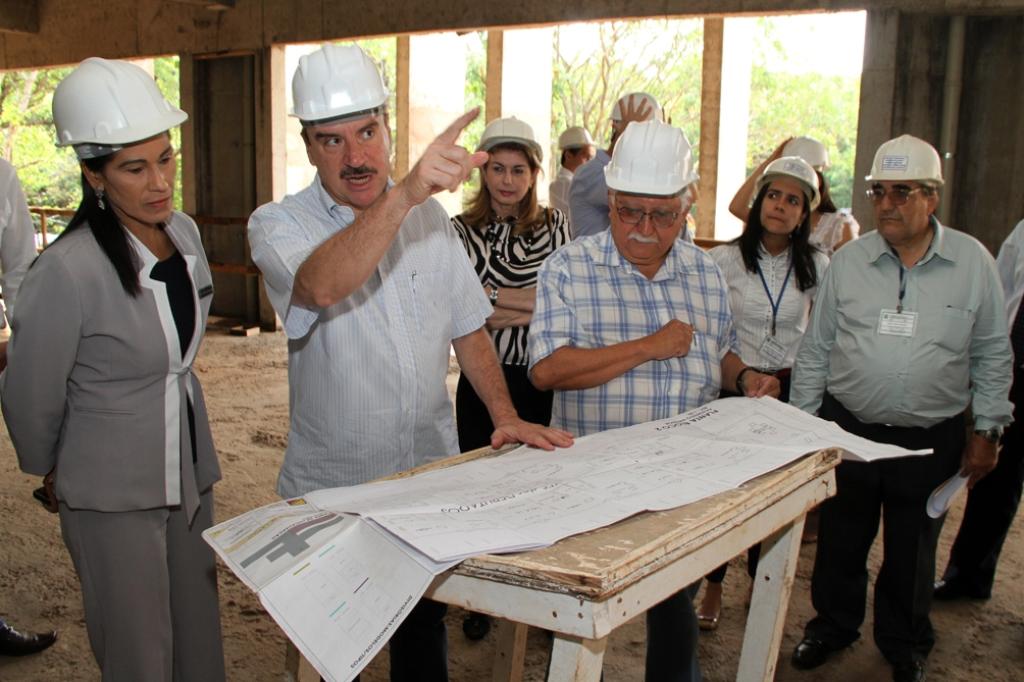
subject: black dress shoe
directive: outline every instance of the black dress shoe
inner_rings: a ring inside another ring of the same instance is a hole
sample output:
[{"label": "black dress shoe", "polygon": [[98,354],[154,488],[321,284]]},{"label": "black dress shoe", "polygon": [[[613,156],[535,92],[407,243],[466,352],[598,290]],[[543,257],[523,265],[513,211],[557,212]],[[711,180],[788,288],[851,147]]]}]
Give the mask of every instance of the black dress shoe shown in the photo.
[{"label": "black dress shoe", "polygon": [[893,665],[893,682],[923,682],[926,678],[926,666],[924,660],[916,660],[908,662]]},{"label": "black dress shoe", "polygon": [[970,589],[965,586],[963,582],[955,579],[944,580],[935,581],[933,598],[940,601],[952,601],[962,599],[989,599],[992,594]]},{"label": "black dress shoe", "polygon": [[796,669],[807,670],[818,668],[838,649],[821,640],[810,637],[805,637],[797,646],[794,650],[791,658],[792,664]]},{"label": "black dress shoe", "polygon": [[53,644],[57,637],[56,630],[44,633],[21,633],[0,619],[0,656],[22,656],[40,652]]}]

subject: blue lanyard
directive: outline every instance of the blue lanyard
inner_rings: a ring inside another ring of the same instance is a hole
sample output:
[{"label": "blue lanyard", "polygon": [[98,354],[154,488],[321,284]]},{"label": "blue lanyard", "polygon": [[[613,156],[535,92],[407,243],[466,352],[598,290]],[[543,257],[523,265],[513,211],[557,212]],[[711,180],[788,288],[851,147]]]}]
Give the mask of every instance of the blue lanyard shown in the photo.
[{"label": "blue lanyard", "polygon": [[898,298],[897,313],[901,315],[903,308],[903,302],[906,291],[906,279],[905,275],[906,269],[901,262],[900,264],[899,277],[899,287]]},{"label": "blue lanyard", "polygon": [[758,274],[769,301],[772,311],[771,337],[776,335],[776,324],[778,311],[793,268],[792,263],[791,259],[787,271],[777,299],[773,299],[770,289],[765,279],[759,263],[756,264]]}]

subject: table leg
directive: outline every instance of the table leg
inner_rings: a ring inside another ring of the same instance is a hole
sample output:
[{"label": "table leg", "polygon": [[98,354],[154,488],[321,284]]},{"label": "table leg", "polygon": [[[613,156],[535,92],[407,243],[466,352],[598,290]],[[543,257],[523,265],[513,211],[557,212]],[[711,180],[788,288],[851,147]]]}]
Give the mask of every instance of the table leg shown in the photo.
[{"label": "table leg", "polygon": [[492,675],[493,682],[520,682],[524,671],[526,646],[528,630],[527,625],[495,617],[496,639],[496,655]]},{"label": "table leg", "polygon": [[555,632],[548,674],[548,682],[596,682],[600,680],[604,654],[607,644],[607,638],[593,639],[584,639]]},{"label": "table leg", "polygon": [[762,548],[745,633],[736,680],[743,682],[758,680],[768,682],[773,679],[778,657],[778,650],[781,642],[787,609],[794,580],[805,517],[801,516],[791,524],[782,528],[761,543]]}]

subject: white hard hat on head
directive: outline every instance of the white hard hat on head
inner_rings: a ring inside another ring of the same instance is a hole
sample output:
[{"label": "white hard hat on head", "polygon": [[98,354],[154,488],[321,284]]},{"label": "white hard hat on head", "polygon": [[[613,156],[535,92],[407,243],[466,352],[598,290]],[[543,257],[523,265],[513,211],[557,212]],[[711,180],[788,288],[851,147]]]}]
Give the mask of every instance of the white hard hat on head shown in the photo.
[{"label": "white hard hat on head", "polygon": [[693,163],[691,147],[682,130],[657,120],[633,122],[628,125],[616,145],[610,162],[605,169],[606,184],[610,189],[629,193],[656,196],[674,196],[698,179]]},{"label": "white hard hat on head", "polygon": [[543,153],[532,128],[529,124],[514,117],[494,119],[486,126],[477,148],[478,151],[488,151],[498,145],[506,143],[513,143],[525,146],[534,151],[538,160],[543,160]]},{"label": "white hard hat on head", "polygon": [[389,93],[373,60],[359,46],[325,44],[315,52],[302,56],[292,80],[293,108],[291,115],[299,118],[304,125],[314,124],[372,113],[386,104]]},{"label": "white hard hat on head", "polygon": [[559,149],[571,149],[592,146],[595,144],[589,132],[583,126],[575,126],[566,129],[558,138],[558,143]]},{"label": "white hard hat on head", "polygon": [[783,148],[782,156],[796,156],[801,158],[817,171],[821,171],[827,168],[830,164],[828,152],[824,145],[814,138],[804,136],[791,139]]},{"label": "white hard hat on head", "polygon": [[803,158],[796,156],[783,156],[769,164],[756,183],[756,192],[758,193],[773,180],[782,177],[793,179],[801,186],[807,202],[809,211],[814,211],[820,203],[821,199],[816,171]]},{"label": "white hard hat on head", "polygon": [[[189,117],[186,113],[168,102],[163,96],[153,78],[138,65],[127,62],[93,57],[85,60],[58,84],[52,99],[53,118],[57,134],[57,146],[75,145],[80,157],[87,158],[111,153],[127,145],[147,139],[182,124]],[[83,153],[79,145],[89,148],[98,153]]]},{"label": "white hard hat on head", "polygon": [[611,117],[611,121],[619,121],[623,120],[623,113],[626,107],[628,107],[630,97],[633,97],[633,107],[638,108],[642,102],[649,106],[650,111],[644,120],[653,120],[664,121],[664,116],[663,111],[660,105],[654,97],[648,93],[639,91],[624,95],[617,101],[612,110]]},{"label": "white hard hat on head", "polygon": [[940,157],[934,147],[925,141],[910,135],[903,135],[883,143],[876,151],[869,175],[864,179],[869,182],[884,181],[914,181],[939,187],[944,184]]}]

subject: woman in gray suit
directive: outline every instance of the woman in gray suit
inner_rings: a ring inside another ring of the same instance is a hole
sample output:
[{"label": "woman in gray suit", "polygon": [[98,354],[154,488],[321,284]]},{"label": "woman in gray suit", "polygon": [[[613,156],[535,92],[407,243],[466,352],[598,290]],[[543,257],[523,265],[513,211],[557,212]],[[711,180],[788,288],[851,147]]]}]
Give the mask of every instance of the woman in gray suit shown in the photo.
[{"label": "woman in gray suit", "polygon": [[214,556],[200,535],[213,521],[212,485],[220,476],[201,388],[192,370],[212,298],[212,278],[196,225],[172,206],[176,159],[168,132],[188,117],[164,99],[150,76],[134,64],[93,58],[85,61],[59,84],[52,101],[59,146],[72,145],[81,163],[84,196],[66,231],[37,259],[24,280],[13,322],[7,369],[0,379],[3,413],[23,471],[44,476],[52,499],[59,508],[62,533],[80,580],[90,643],[105,681],[223,681],[224,673]]}]

